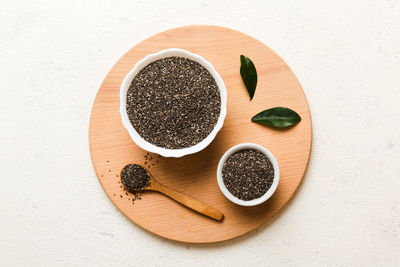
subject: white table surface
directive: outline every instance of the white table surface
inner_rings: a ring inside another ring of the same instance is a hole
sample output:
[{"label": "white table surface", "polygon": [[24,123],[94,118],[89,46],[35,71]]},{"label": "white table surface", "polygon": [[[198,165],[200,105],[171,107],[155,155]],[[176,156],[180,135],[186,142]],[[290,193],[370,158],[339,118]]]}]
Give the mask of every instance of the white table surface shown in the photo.
[{"label": "white table surface", "polygon": [[[400,266],[400,1],[212,1],[80,1],[25,1],[1,0],[0,5],[0,170],[0,266]],[[266,226],[244,237],[224,243],[207,245],[190,245],[164,240],[146,232],[132,223],[117,210],[105,195],[94,173],[88,149],[88,125],[91,107],[100,84],[116,60],[135,44],[159,31],[190,24],[206,24],[226,26],[246,33],[262,41],[278,53],[291,67],[302,84],[310,105],[313,121],[313,148],[308,171],[298,192],[286,208]]]}]

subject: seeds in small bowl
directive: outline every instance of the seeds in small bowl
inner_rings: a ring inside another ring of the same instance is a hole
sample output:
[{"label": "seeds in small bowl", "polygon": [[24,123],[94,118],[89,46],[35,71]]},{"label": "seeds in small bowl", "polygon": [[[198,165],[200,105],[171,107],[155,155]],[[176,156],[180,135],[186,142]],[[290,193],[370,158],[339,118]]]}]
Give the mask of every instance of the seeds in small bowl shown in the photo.
[{"label": "seeds in small bowl", "polygon": [[247,143],[236,146],[228,150],[222,157],[218,166],[217,176],[219,187],[225,196],[234,203],[245,206],[252,206],[260,204],[268,199],[275,191],[278,185],[279,179],[279,168],[275,158],[270,151],[263,147],[256,144]]},{"label": "seeds in small bowl", "polygon": [[223,182],[231,194],[242,200],[247,201],[259,198],[266,193],[272,184],[274,176],[274,170],[272,164],[266,155],[257,150],[251,149],[243,149],[232,154],[224,164],[222,171]]}]

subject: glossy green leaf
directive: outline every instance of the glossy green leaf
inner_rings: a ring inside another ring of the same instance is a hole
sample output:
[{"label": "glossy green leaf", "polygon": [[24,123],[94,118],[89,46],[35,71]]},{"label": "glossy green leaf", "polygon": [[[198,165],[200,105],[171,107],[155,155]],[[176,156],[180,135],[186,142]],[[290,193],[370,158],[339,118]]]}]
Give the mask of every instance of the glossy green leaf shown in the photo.
[{"label": "glossy green leaf", "polygon": [[240,72],[243,81],[246,87],[250,97],[251,101],[253,97],[254,96],[257,84],[257,74],[256,69],[253,63],[250,59],[243,55],[241,55],[240,58],[241,63]]},{"label": "glossy green leaf", "polygon": [[274,108],[268,109],[261,112],[254,116],[250,121],[259,123],[278,128],[286,128],[291,126],[301,121],[301,117],[294,111],[288,108],[280,107],[276,107]]}]

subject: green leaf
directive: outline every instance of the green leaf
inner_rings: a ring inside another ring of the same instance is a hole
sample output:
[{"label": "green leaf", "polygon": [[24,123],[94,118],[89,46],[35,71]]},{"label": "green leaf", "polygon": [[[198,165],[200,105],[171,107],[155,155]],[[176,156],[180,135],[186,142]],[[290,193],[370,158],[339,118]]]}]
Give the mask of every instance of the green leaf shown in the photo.
[{"label": "green leaf", "polygon": [[253,63],[250,59],[243,55],[241,55],[240,58],[241,63],[240,72],[243,81],[245,85],[250,96],[250,101],[253,98],[257,84],[257,74],[256,69]]},{"label": "green leaf", "polygon": [[250,121],[259,123],[278,128],[286,128],[296,124],[301,121],[301,117],[294,111],[288,108],[282,107],[276,107],[274,108],[268,109],[261,112],[254,116]]}]

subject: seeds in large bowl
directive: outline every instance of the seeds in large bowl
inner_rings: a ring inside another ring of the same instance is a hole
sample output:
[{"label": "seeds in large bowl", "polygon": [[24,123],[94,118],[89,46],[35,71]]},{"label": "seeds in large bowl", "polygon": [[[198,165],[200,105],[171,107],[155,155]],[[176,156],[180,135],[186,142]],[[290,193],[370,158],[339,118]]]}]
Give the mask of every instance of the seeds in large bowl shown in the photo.
[{"label": "seeds in large bowl", "polygon": [[180,149],[193,146],[200,142],[208,136],[214,128],[218,120],[221,107],[221,96],[215,80],[209,71],[200,64],[192,60],[181,57],[167,57],[153,62],[142,69],[134,78],[128,90],[126,108],[129,120],[136,131],[142,138],[156,146],[171,149]]},{"label": "seeds in large bowl", "polygon": [[222,170],[222,176],[225,186],[231,194],[240,199],[247,201],[259,198],[265,194],[268,191],[272,184],[274,179],[274,169],[272,163],[265,154],[257,150],[251,149],[244,149],[236,152],[229,157],[223,165]]}]

